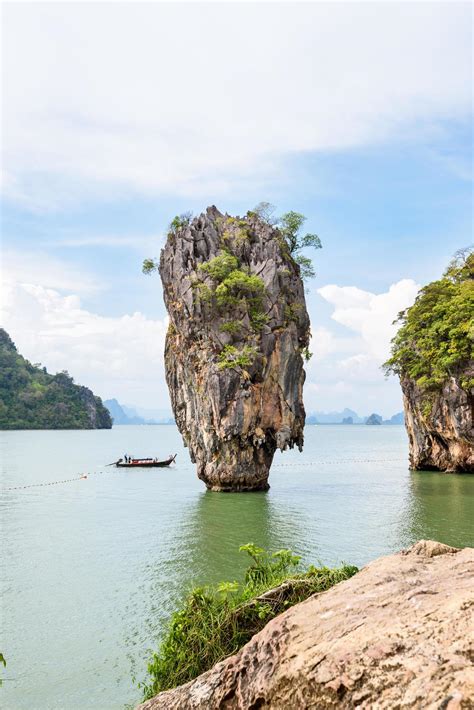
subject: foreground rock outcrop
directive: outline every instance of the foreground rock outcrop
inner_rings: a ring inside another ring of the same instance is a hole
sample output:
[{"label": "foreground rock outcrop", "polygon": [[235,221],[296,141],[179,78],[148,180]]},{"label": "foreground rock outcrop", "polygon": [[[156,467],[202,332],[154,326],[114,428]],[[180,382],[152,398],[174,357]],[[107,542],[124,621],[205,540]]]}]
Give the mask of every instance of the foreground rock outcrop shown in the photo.
[{"label": "foreground rock outcrop", "polygon": [[[411,378],[401,377],[401,383],[404,400],[405,422],[409,440],[410,468],[424,470],[439,470],[451,472],[474,472],[474,400],[473,391],[461,385],[461,376],[453,377],[445,382],[438,393],[431,395],[428,401],[425,394]],[[474,367],[464,370],[463,378],[474,379]]]},{"label": "foreground rock outcrop", "polygon": [[273,620],[237,654],[223,661],[192,682],[161,694],[139,706],[139,710],[249,710],[266,708],[275,710],[345,708],[414,708],[451,710],[474,707],[474,592],[474,548],[459,550],[433,541],[420,541],[407,550],[372,562],[350,579],[293,607]]},{"label": "foreground rock outcrop", "polygon": [[175,220],[161,255],[159,269],[170,321],[165,350],[165,371],[176,422],[193,461],[197,463],[197,474],[211,490],[263,490],[268,488],[268,475],[275,450],[296,446],[302,449],[305,414],[302,398],[304,375],[302,354],[307,351],[309,339],[309,323],[300,271],[279,231],[251,212],[243,219],[222,214],[213,206],[193,220]]}]

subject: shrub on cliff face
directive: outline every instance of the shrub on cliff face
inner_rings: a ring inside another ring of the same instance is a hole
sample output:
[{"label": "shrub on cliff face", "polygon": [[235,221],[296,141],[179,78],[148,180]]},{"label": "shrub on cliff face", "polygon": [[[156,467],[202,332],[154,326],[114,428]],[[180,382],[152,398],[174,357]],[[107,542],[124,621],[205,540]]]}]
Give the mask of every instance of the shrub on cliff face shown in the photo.
[{"label": "shrub on cliff face", "polygon": [[[245,268],[241,268],[238,258],[224,249],[223,252],[209,261],[199,265],[198,269],[212,280],[212,286],[198,280],[194,282],[193,286],[201,302],[214,306],[216,310],[223,313],[234,307],[239,307],[247,311],[253,332],[258,333],[267,322],[267,317],[263,309],[263,300],[265,293],[265,286],[263,280],[258,276],[250,273]],[[242,324],[230,319],[221,325],[221,331],[236,334],[242,331]],[[251,359],[243,351],[239,366],[251,365],[257,350],[253,346]],[[223,349],[219,356],[219,368],[229,367],[227,355]],[[249,361],[244,364],[244,359]],[[237,352],[235,347],[233,351]]]},{"label": "shrub on cliff face", "polygon": [[174,613],[159,650],[148,665],[149,681],[144,686],[144,699],[150,698],[159,692],[187,682],[204,672],[224,658],[235,653],[244,645],[273,618],[291,606],[304,600],[314,593],[324,591],[339,582],[349,578],[358,571],[356,567],[345,565],[336,569],[310,567],[304,572],[298,571],[300,558],[287,549],[270,554],[250,542],[239,549],[252,557],[252,563],[246,572],[244,582],[225,582],[215,586],[195,588],[188,595],[181,609]]},{"label": "shrub on cliff face", "polygon": [[428,392],[438,390],[450,376],[459,377],[461,386],[466,390],[474,386],[474,380],[465,375],[464,370],[474,358],[474,253],[469,248],[457,254],[440,280],[435,281],[422,288],[413,306],[399,314],[398,321],[402,326],[392,341],[392,356],[384,365],[386,372],[406,376],[415,381],[422,391]]},{"label": "shrub on cliff face", "polygon": [[311,247],[319,250],[322,246],[320,238],[315,233],[307,233],[301,236],[300,231],[306,220],[305,216],[294,211],[289,211],[278,218],[274,218],[273,214],[275,207],[267,202],[262,202],[254,208],[253,212],[258,215],[267,222],[278,228],[288,249],[294,260],[299,266],[302,280],[306,280],[316,276],[311,258],[300,253],[303,248]]},{"label": "shrub on cliff face", "polygon": [[219,369],[238,368],[245,368],[251,366],[257,354],[257,349],[254,347],[246,345],[240,350],[234,346],[230,345],[226,345],[218,356]]}]

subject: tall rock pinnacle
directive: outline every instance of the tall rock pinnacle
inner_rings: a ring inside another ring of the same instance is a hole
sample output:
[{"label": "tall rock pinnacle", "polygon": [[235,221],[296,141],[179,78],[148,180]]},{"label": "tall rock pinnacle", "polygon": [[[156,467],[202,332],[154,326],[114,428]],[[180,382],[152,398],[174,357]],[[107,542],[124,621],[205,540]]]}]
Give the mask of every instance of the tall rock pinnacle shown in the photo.
[{"label": "tall rock pinnacle", "polygon": [[309,322],[300,272],[280,232],[252,212],[242,219],[223,215],[213,206],[192,220],[175,220],[161,255],[159,269],[170,321],[165,350],[166,377],[176,421],[192,459],[197,465],[198,476],[210,490],[227,491],[264,490],[268,488],[268,474],[276,449],[302,448],[305,413],[302,396],[304,378],[303,361],[309,342]]}]

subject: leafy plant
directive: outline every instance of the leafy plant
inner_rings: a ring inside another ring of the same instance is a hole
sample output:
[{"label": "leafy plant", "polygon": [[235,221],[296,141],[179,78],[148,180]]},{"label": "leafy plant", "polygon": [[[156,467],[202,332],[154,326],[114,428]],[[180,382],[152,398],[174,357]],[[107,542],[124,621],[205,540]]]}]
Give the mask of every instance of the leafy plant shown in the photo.
[{"label": "leafy plant", "polygon": [[145,258],[142,265],[142,273],[146,275],[150,274],[154,271],[158,271],[159,265],[157,259],[153,258]]},{"label": "leafy plant", "polygon": [[259,276],[247,273],[240,269],[234,269],[222,281],[217,287],[215,292],[218,306],[235,305],[242,301],[251,302],[254,307],[261,303],[263,297],[265,292],[265,286],[263,281]]},{"label": "leafy plant", "polygon": [[335,569],[311,566],[305,571],[299,571],[300,558],[289,550],[283,549],[271,554],[250,542],[239,549],[252,557],[252,565],[246,570],[244,582],[225,582],[216,586],[198,587],[189,592],[180,608],[172,616],[157,653],[153,654],[148,667],[148,681],[143,685],[144,699],[148,699],[159,692],[191,680],[210,668],[219,661],[236,652],[273,618],[291,606],[350,577],[358,571],[356,567],[344,565]]},{"label": "leafy plant", "polygon": [[252,346],[246,345],[240,350],[232,345],[226,345],[218,356],[218,365],[219,369],[238,368],[245,368],[251,366],[257,354],[257,349]]},{"label": "leafy plant", "polygon": [[[413,306],[401,312],[396,321],[402,325],[392,341],[392,354],[384,365],[386,374],[393,373],[413,379],[424,393],[438,390],[449,377],[459,375],[461,386],[468,389],[474,385],[474,380],[463,373],[474,356],[474,254],[470,248],[457,253],[441,279],[432,282],[420,290]],[[424,410],[428,414],[430,408],[426,402]]]},{"label": "leafy plant", "polygon": [[257,333],[268,323],[269,319],[268,315],[260,310],[257,306],[253,308],[250,308],[249,313],[252,329]]},{"label": "leafy plant", "polygon": [[[268,320],[267,316],[263,313],[263,301],[265,293],[265,285],[261,278],[240,267],[238,258],[226,250],[209,261],[199,265],[199,270],[209,276],[217,285],[213,288],[203,283],[194,283],[193,287],[198,289],[202,300],[210,303],[215,297],[215,304],[221,311],[236,306],[247,308],[253,331],[258,332]],[[230,320],[219,327],[223,332],[236,333],[241,329],[242,323],[235,320]],[[221,367],[232,367],[226,354],[222,354]]]},{"label": "leafy plant", "polygon": [[170,234],[175,234],[180,229],[189,225],[192,218],[192,212],[186,212],[181,214],[174,217],[171,222],[168,229]]},{"label": "leafy plant", "polygon": [[264,221],[270,225],[278,227],[285,244],[294,260],[300,266],[300,275],[303,280],[314,277],[315,273],[312,261],[310,258],[300,253],[303,248],[311,247],[317,249],[323,248],[319,237],[313,233],[300,234],[301,229],[306,220],[306,216],[294,211],[290,211],[277,218],[273,216],[275,210],[274,206],[267,202],[261,202],[248,214],[252,215],[256,214]]},{"label": "leafy plant", "polygon": [[231,320],[224,323],[220,326],[220,330],[231,334],[235,334],[239,333],[242,327],[242,322],[235,320]]},{"label": "leafy plant", "polygon": [[226,251],[223,252],[209,261],[199,265],[199,270],[209,275],[214,280],[220,283],[226,279],[231,273],[238,268],[239,262],[237,258]]},{"label": "leafy plant", "polygon": [[292,321],[298,323],[302,309],[302,304],[296,303],[292,304],[286,304],[284,308],[284,316],[287,321]]}]

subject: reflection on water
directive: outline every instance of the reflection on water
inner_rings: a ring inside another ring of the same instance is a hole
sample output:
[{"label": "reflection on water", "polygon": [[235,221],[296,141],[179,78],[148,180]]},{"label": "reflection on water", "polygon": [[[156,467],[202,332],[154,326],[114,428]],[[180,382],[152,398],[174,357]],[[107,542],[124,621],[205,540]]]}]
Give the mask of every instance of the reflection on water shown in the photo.
[{"label": "reflection on water", "polygon": [[456,547],[470,546],[474,544],[474,502],[473,477],[468,474],[442,474],[435,472],[422,472],[418,471],[410,473],[409,494],[409,507],[406,522],[406,533],[412,542],[422,538],[437,540]]},{"label": "reflection on water", "polygon": [[[125,703],[135,704],[141,696],[130,676],[144,677],[148,652],[156,647],[166,620],[189,586],[242,577],[248,557],[237,548],[250,541],[272,551],[288,546],[309,562],[365,564],[369,560],[405,547],[420,538],[433,538],[457,546],[473,544],[474,476],[408,472],[406,434],[402,427],[329,426],[307,427],[304,453],[293,451],[277,454],[270,478],[271,488],[268,493],[224,494],[205,492],[175,427],[115,427],[112,431],[0,432],[2,459],[2,626],[2,647],[8,662],[8,680],[0,691],[3,706],[11,710],[122,710]],[[135,471],[103,467],[126,450],[142,455],[178,453],[177,468]],[[67,479],[84,472],[93,472],[87,479],[66,484],[19,490],[5,490],[19,485]]]},{"label": "reflection on water", "polygon": [[[266,549],[276,550],[292,542],[285,528],[285,538],[281,538],[276,514],[267,492],[256,492],[252,494],[217,495],[208,491],[200,494],[194,506],[190,508],[185,540],[190,553],[190,560],[188,574],[190,580],[198,584],[235,578],[244,570],[248,562],[247,554],[239,553],[239,546],[248,542],[252,542]],[[294,544],[298,544],[298,524],[295,520],[292,525],[293,531],[292,539]]]},{"label": "reflection on water", "polygon": [[[217,494],[207,491],[200,491],[193,502],[187,504],[182,513],[176,543],[169,539],[169,549],[166,561],[160,553],[154,562],[147,562],[138,594],[146,601],[148,612],[145,619],[139,618],[137,627],[132,629],[127,637],[127,645],[135,645],[136,639],[143,635],[145,624],[148,638],[153,640],[153,649],[157,646],[165,622],[169,615],[176,607],[177,600],[186,594],[191,587],[215,583],[226,580],[242,579],[249,562],[248,554],[238,551],[241,545],[250,541],[272,552],[287,545],[297,550],[303,534],[298,528],[298,520],[291,521],[288,525],[280,526],[278,512],[267,492],[228,494]],[[130,655],[136,675],[140,675],[140,670]]]}]

